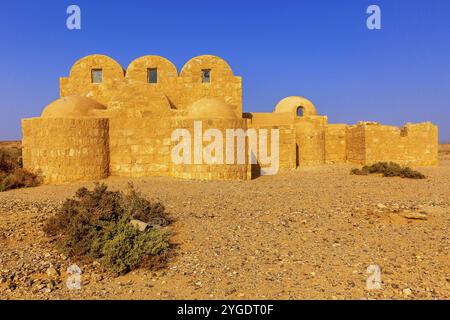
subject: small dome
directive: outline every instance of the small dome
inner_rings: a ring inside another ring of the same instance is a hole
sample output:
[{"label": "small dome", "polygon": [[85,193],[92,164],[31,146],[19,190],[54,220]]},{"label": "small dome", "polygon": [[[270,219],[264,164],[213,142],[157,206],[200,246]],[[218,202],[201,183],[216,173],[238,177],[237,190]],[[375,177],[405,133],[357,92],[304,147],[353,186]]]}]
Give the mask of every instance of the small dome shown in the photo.
[{"label": "small dome", "polygon": [[188,112],[188,117],[200,118],[215,119],[213,118],[230,119],[237,119],[236,113],[233,110],[231,106],[222,101],[218,99],[210,98],[204,98],[195,102],[189,107]]},{"label": "small dome", "polygon": [[67,97],[59,98],[47,106],[42,113],[41,117],[46,118],[74,118],[91,117],[95,117],[95,113],[94,110],[104,110],[107,108],[105,106],[91,99],[85,97],[79,96],[69,96]]},{"label": "small dome", "polygon": [[317,115],[317,110],[314,105],[311,101],[305,98],[298,96],[293,96],[282,99],[275,108],[275,112],[285,113],[290,112],[296,115],[299,108],[301,108],[304,116],[310,116]]}]

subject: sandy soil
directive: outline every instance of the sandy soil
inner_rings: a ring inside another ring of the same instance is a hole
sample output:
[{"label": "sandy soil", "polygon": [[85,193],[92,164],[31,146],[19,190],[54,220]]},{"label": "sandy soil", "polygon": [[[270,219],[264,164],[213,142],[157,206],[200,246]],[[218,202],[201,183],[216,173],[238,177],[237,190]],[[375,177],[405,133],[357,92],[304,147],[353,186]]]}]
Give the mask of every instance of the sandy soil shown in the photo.
[{"label": "sandy soil", "polygon": [[[81,290],[68,290],[65,283],[67,276],[64,272],[72,262],[54,250],[52,245],[42,232],[42,225],[46,218],[53,214],[63,200],[72,196],[80,186],[93,186],[92,182],[62,186],[48,186],[0,193],[0,299],[297,299],[450,299],[450,293],[450,227],[450,145],[441,146],[441,163],[439,167],[419,169],[429,177],[425,180],[411,180],[373,176],[351,176],[349,166],[325,166],[298,170],[276,176],[264,177],[245,182],[214,182],[186,181],[167,178],[133,179],[134,184],[148,197],[162,201],[175,221],[172,225],[176,255],[165,270],[156,271],[138,270],[125,276],[115,278],[101,271],[97,265],[83,265],[83,285]],[[382,288],[377,290],[366,289],[367,269],[370,265],[378,265],[381,269]],[[130,179],[112,177],[104,181],[113,189],[123,189]]]}]

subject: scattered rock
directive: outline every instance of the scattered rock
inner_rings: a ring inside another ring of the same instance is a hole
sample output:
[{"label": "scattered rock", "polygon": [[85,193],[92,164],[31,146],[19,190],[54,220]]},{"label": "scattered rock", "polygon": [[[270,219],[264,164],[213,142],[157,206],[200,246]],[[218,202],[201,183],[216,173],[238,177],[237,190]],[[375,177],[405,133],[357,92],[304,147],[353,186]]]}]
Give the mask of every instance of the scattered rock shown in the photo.
[{"label": "scattered rock", "polygon": [[57,270],[53,267],[49,267],[46,271],[47,276],[51,278],[56,278],[60,276],[60,274],[58,270]]},{"label": "scattered rock", "polygon": [[95,281],[96,282],[101,282],[103,279],[103,275],[94,273],[92,274],[91,275],[91,279]]},{"label": "scattered rock", "polygon": [[52,292],[52,289],[47,287],[43,288],[42,290],[39,290],[43,293],[47,294]]},{"label": "scattered rock", "polygon": [[9,290],[13,291],[17,288],[17,284],[14,282],[10,282],[8,286]]},{"label": "scattered rock", "polygon": [[149,226],[148,224],[142,221],[135,219],[134,219],[130,221],[130,224],[134,227],[141,232],[144,232]]},{"label": "scattered rock", "polygon": [[29,278],[27,278],[24,282],[25,286],[27,287],[31,287],[33,284],[33,280]]},{"label": "scattered rock", "polygon": [[407,211],[399,213],[401,216],[407,219],[416,220],[428,220],[428,216],[426,213]]},{"label": "scattered rock", "polygon": [[409,296],[413,294],[412,290],[409,288],[407,288],[402,291],[405,296]]}]

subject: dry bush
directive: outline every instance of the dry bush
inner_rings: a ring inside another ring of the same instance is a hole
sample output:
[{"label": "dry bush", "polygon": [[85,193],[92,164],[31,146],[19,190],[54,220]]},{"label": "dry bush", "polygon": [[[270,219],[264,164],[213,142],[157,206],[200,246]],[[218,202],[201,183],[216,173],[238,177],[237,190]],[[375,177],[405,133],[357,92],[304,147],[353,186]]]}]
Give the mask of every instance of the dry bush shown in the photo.
[{"label": "dry bush", "polygon": [[[170,250],[169,233],[166,227],[170,221],[166,218],[164,206],[158,203],[153,203],[147,200],[131,186],[131,190],[127,193],[109,191],[105,184],[97,184],[92,192],[83,187],[77,191],[75,198],[66,200],[57,215],[49,219],[44,226],[44,230],[48,236],[57,236],[57,248],[68,256],[80,260],[88,260],[97,259],[110,271],[116,274],[122,274],[139,267],[156,267],[155,261],[161,265]],[[137,219],[147,223],[150,227],[145,231],[141,232],[130,224],[130,219]]]},{"label": "dry bush", "polygon": [[41,179],[36,175],[22,168],[22,163],[21,150],[17,148],[5,148],[0,150],[0,192],[18,188],[31,187],[37,186],[41,183]]},{"label": "dry bush", "polygon": [[413,179],[426,179],[425,175],[408,167],[403,167],[397,163],[391,162],[379,162],[369,166],[365,166],[361,169],[356,168],[351,170],[351,174],[358,175],[381,174],[385,177],[397,177]]}]

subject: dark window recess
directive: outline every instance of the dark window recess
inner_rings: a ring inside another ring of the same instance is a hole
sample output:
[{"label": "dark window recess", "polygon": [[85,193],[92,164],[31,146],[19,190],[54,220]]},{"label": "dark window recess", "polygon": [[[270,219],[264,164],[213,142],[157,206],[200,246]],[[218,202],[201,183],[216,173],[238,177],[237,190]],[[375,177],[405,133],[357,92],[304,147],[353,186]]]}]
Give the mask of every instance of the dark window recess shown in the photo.
[{"label": "dark window recess", "polygon": [[158,72],[156,68],[149,68],[147,72],[148,83],[154,84],[158,83]]},{"label": "dark window recess", "polygon": [[102,69],[93,69],[92,72],[91,77],[92,75],[92,83],[101,83],[103,79],[103,73]]},{"label": "dark window recess", "polygon": [[202,83],[211,83],[211,70],[209,69],[203,69],[202,72]]},{"label": "dark window recess", "polygon": [[297,115],[298,117],[302,117],[304,115],[303,108],[304,107],[298,107],[297,110]]}]

